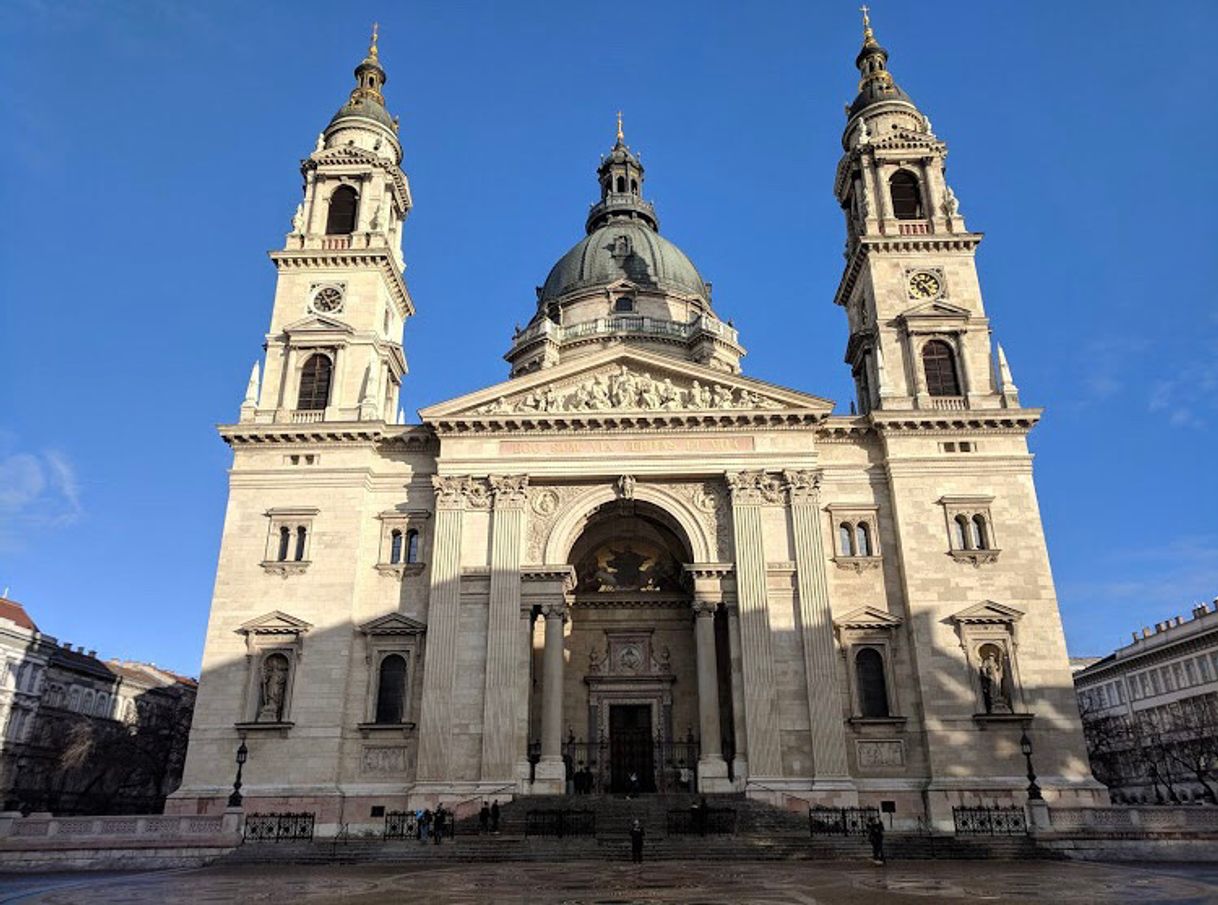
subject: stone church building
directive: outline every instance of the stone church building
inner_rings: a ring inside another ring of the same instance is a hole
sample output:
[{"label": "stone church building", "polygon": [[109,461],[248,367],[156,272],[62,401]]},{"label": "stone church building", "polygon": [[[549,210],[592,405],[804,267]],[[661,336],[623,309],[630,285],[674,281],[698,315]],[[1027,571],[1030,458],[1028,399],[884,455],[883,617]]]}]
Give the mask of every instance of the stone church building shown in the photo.
[{"label": "stone church building", "polygon": [[858,393],[848,415],[823,398],[745,376],[741,336],[714,312],[710,283],[661,229],[644,189],[644,168],[621,134],[599,165],[584,236],[548,272],[529,323],[510,338],[506,381],[420,410],[420,424],[405,424],[397,400],[407,369],[401,338],[415,305],[403,279],[402,227],[412,205],[399,131],[381,93],[386,79],[375,40],[355,72],[356,86],[302,163],[304,193],[283,248],[270,254],[279,275],[263,361],[253,369],[237,423],[219,429],[235,458],[184,784],[168,807],[182,814],[223,809],[242,738],[250,751],[243,775],[247,809],[315,811],[320,829],[415,805],[561,793],[576,781],[596,791],[739,791],[780,804],[885,805],[898,819],[950,825],[953,804],[1022,802],[1027,781],[1019,741],[1026,729],[1045,798],[1077,805],[1107,800],[1088,767],[1026,441],[1041,412],[1023,405],[985,313],[974,260],[982,235],[969,229],[945,177],[946,145],[894,78],[868,23],[856,62],[862,81],[848,112],[833,190],[844,215],[848,254],[834,301],[849,324],[845,353]]}]

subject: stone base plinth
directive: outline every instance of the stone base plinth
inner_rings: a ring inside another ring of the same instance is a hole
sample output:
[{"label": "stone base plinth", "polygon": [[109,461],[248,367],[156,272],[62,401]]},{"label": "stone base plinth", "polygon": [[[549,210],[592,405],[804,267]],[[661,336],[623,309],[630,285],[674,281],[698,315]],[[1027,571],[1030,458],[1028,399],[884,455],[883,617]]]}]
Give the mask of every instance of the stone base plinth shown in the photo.
[{"label": "stone base plinth", "polygon": [[721,757],[703,757],[698,761],[697,771],[698,791],[705,793],[716,793],[731,792],[735,790],[734,784],[728,777],[728,771],[726,761]]},{"label": "stone base plinth", "polygon": [[540,795],[561,795],[566,793],[566,766],[561,757],[553,758],[543,758],[536,765],[534,780],[529,789],[529,794]]}]

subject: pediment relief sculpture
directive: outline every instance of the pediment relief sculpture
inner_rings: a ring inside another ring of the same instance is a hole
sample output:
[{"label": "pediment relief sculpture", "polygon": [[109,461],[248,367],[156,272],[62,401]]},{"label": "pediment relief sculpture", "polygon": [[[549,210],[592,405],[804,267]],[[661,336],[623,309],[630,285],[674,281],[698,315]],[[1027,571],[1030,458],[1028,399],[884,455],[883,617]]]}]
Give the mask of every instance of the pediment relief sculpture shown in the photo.
[{"label": "pediment relief sculpture", "polygon": [[670,377],[656,378],[649,372],[638,372],[623,364],[616,369],[585,377],[581,382],[561,387],[553,385],[537,388],[513,397],[503,396],[476,409],[474,414],[570,413],[608,411],[673,411],[738,409],[745,410],[782,408],[782,403],[762,396],[748,389],[692,380],[688,385],[681,385]]}]

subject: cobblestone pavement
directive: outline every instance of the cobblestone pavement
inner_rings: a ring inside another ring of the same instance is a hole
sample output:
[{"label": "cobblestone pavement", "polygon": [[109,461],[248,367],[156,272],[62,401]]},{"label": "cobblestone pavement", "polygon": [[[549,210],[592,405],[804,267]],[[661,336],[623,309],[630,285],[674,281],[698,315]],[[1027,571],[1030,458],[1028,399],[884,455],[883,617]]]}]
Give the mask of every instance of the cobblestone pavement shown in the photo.
[{"label": "cobblestone pavement", "polygon": [[886,905],[933,905],[977,901],[991,903],[1051,903],[1196,905],[1218,902],[1218,869],[1210,865],[1109,865],[1055,862],[898,862],[885,867],[857,863],[813,862],[664,862],[635,867],[600,863],[447,865],[438,867],[248,865],[121,875],[0,876],[0,901],[60,905],[103,902],[118,905],[208,905],[212,903],[291,903],[295,905],[419,902],[435,905],[478,903],[545,905],[651,905],[656,902],[701,905],[811,905],[874,903]]}]

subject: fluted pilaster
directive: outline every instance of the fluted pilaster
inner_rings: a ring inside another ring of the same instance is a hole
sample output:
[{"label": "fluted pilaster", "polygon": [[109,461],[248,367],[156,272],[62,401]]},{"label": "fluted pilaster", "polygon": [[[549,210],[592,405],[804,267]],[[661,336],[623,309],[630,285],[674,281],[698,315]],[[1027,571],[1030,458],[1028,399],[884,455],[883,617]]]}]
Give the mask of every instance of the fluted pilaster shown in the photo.
[{"label": "fluted pilaster", "polygon": [[789,502],[795,549],[795,559],[802,632],[806,687],[815,775],[817,779],[843,779],[849,776],[843,720],[841,708],[832,620],[826,575],[823,536],[819,507],[819,474],[811,471],[786,471],[784,477]]}]

